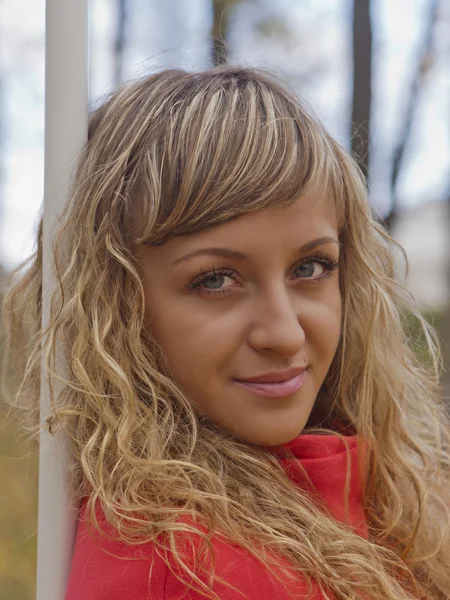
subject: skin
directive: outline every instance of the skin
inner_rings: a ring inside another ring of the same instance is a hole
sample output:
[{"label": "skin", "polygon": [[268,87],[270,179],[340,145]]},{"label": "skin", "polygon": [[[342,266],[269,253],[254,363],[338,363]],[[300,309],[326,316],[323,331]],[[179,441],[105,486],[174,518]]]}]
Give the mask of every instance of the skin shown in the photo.
[{"label": "skin", "polygon": [[[338,241],[337,218],[332,198],[310,192],[290,207],[249,213],[223,225],[215,226],[193,234],[175,237],[159,247],[142,245],[135,248],[145,292],[146,326],[163,350],[175,379],[195,405],[215,424],[251,444],[274,446],[289,442],[300,434],[307,423],[336,351],[340,337],[342,308],[338,269],[332,271],[329,279],[317,280],[328,269],[311,256],[320,251],[339,261],[339,244],[330,242],[300,254],[295,251],[307,242],[327,235]],[[283,398],[261,397],[240,386],[235,380],[293,367],[306,366],[307,370],[303,385],[293,395]],[[174,265],[174,261],[193,251],[211,247],[221,247],[246,253],[248,259],[241,260],[212,256],[195,256]],[[203,272],[210,272],[212,267],[232,269],[233,275],[211,276],[200,287],[190,290],[187,286]],[[230,290],[229,295],[207,295],[222,289]]]}]

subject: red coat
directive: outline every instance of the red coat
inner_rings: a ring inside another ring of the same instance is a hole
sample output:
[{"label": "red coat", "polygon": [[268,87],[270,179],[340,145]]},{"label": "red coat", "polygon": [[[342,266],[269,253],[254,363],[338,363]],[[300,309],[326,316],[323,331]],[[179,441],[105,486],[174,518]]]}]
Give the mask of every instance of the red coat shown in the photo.
[{"label": "red coat", "polygon": [[[83,499],[67,592],[65,600],[176,600],[183,597],[187,600],[203,600],[204,596],[192,591],[185,595],[186,589],[170,571],[160,557],[152,551],[152,543],[131,547],[119,542],[112,542],[97,538],[95,543],[88,534],[83,520],[86,503]],[[323,498],[336,519],[345,521],[344,494],[347,457],[343,442],[335,436],[302,435],[278,448],[288,447],[295,455],[296,459],[279,458],[290,478],[300,487],[305,488],[307,484],[297,464],[300,461],[317,491]],[[250,554],[235,546],[212,537],[216,551],[216,574],[246,594],[249,600],[287,600],[291,597],[281,584]],[[360,535],[367,538],[367,526],[361,503],[361,492],[357,470],[357,436],[344,436],[350,447],[352,472],[349,499],[349,511],[350,523]],[[243,596],[221,584],[216,583],[214,589],[223,600],[242,600]],[[303,598],[307,585],[299,578],[294,584],[288,583],[295,598]],[[137,551],[142,558],[138,560],[122,560]],[[100,543],[104,550],[119,555],[121,559],[111,556],[100,548]],[[323,599],[322,594],[318,590],[314,600]],[[150,582],[149,577],[152,557],[154,561]],[[98,507],[99,519],[103,515]]]}]

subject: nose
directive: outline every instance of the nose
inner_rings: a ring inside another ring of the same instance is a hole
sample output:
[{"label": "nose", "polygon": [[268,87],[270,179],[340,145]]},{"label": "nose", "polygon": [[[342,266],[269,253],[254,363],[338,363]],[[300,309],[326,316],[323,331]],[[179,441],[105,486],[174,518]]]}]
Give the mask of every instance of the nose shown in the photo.
[{"label": "nose", "polygon": [[275,289],[261,293],[257,303],[253,304],[250,319],[251,326],[249,336],[249,344],[256,350],[262,350],[269,349],[285,356],[293,356],[298,354],[305,342],[305,332],[300,321],[299,297],[293,298],[284,285],[280,285]]}]

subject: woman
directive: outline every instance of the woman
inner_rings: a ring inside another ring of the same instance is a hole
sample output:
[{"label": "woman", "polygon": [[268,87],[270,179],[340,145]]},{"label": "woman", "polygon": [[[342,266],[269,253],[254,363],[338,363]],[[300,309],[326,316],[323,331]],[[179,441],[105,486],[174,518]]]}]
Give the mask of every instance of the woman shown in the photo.
[{"label": "woman", "polygon": [[[394,278],[394,249],[401,248],[374,219],[359,168],[285,85],[263,70],[223,67],[196,73],[170,69],[119,87],[91,116],[89,134],[58,234],[54,258],[63,295],[55,291],[53,315],[46,344],[48,373],[52,377],[53,342],[61,337],[68,351],[70,374],[48,420],[50,431],[63,427],[70,437],[75,460],[74,491],[82,506],[66,600],[212,598],[289,598],[444,599],[450,595],[449,422],[443,408],[440,381],[441,357],[436,334],[421,316],[413,298]],[[29,400],[29,429],[36,431],[39,396],[42,223],[36,253],[30,266],[6,293],[3,310],[9,337],[6,359],[26,359],[15,401]],[[413,352],[405,317],[413,315],[422,325],[431,362],[423,366]]]}]

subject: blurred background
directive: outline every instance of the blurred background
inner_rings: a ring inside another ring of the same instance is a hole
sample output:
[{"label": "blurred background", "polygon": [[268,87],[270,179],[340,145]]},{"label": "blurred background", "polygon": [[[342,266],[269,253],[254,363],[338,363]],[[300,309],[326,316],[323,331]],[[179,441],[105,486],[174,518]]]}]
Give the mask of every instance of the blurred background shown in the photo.
[{"label": "blurred background", "polygon": [[[443,347],[446,372],[442,380],[445,398],[450,398],[449,366],[450,314],[450,1],[438,0],[204,0],[91,0],[90,37],[90,103],[96,105],[119,81],[140,76],[159,68],[178,66],[188,70],[201,69],[224,62],[250,66],[263,66],[278,71],[307,101],[332,135],[356,156],[367,177],[376,214],[405,249],[411,265],[407,283],[429,321],[438,329]],[[0,0],[0,294],[7,273],[33,252],[35,227],[43,199],[45,0]],[[0,497],[0,597],[4,600],[35,598],[37,526],[38,452],[18,438],[17,427],[5,418],[6,408],[2,405],[0,432],[0,478],[3,488]]]}]

